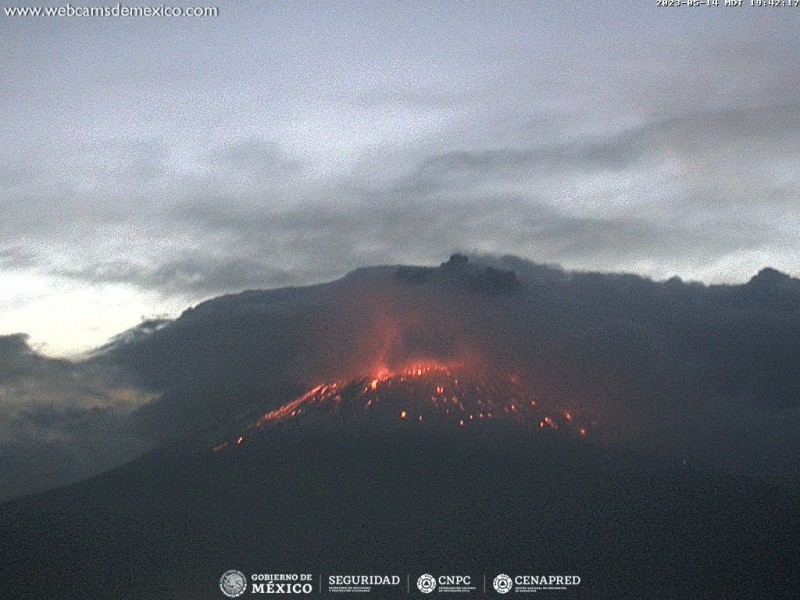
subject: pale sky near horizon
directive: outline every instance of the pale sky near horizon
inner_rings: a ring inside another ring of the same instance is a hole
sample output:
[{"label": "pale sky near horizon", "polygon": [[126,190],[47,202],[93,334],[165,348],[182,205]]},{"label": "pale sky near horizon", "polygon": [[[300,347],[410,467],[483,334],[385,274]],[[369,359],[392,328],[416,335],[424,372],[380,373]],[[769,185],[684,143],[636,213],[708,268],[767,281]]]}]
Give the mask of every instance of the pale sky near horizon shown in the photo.
[{"label": "pale sky near horizon", "polygon": [[658,7],[656,0],[595,2],[408,2],[174,1],[167,5],[216,5],[219,17],[88,18],[9,17],[3,7],[62,3],[4,1],[0,21],[0,334],[28,332],[34,348],[64,356],[87,350],[147,317],[179,314],[186,306],[222,293],[328,280],[359,266],[382,263],[438,264],[454,251],[508,254],[572,269],[633,272],[658,279],[674,276],[711,282],[744,282],[765,265],[798,276],[800,171],[800,8],[742,7]]}]

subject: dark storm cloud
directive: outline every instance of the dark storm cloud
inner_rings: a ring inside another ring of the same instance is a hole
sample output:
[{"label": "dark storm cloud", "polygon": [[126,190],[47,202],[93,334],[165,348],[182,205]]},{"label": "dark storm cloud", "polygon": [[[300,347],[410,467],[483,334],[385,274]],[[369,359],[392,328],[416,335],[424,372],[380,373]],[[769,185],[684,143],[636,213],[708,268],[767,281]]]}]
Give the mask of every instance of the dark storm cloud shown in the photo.
[{"label": "dark storm cloud", "polygon": [[[248,240],[252,246],[279,251],[284,248],[299,261],[298,268],[318,267],[328,261],[332,249],[342,265],[353,266],[392,258],[392,252],[411,258],[426,259],[456,247],[485,248],[488,244],[523,249],[533,244],[545,251],[549,260],[582,260],[603,255],[609,263],[647,257],[690,255],[706,257],[761,245],[773,236],[776,223],[762,223],[747,230],[748,217],[739,212],[741,204],[758,204],[759,214],[786,205],[788,190],[775,190],[766,198],[758,170],[770,168],[767,156],[792,157],[792,141],[800,131],[800,110],[796,107],[774,107],[756,111],[730,110],[693,114],[654,122],[602,136],[579,136],[568,142],[544,144],[536,147],[464,150],[435,153],[420,157],[410,172],[379,184],[354,179],[332,190],[325,202],[302,203],[292,208],[210,206],[194,211],[189,207],[181,216],[191,225]],[[640,197],[650,190],[634,190],[634,208],[604,209],[602,194],[594,201],[598,209],[582,213],[548,187],[537,187],[537,180],[551,179],[556,172],[567,181],[573,176],[600,173],[627,179],[641,177],[661,164],[676,165],[677,178],[696,186],[670,192],[665,199]],[[504,185],[531,180],[530,191],[504,191]],[[753,179],[762,191],[758,195],[740,182]],[[729,171],[738,171],[739,191],[732,185]],[[715,214],[713,226],[708,222],[708,212]],[[257,252],[249,255],[254,261],[262,260]],[[335,263],[323,275],[335,274]],[[652,215],[640,208],[650,206]]]},{"label": "dark storm cloud", "polygon": [[264,177],[283,177],[303,167],[302,162],[290,159],[284,154],[276,143],[272,143],[260,138],[253,137],[245,139],[220,147],[209,153],[208,158],[208,166],[234,170],[235,172]]},{"label": "dark storm cloud", "polygon": [[96,283],[126,283],[145,290],[154,290],[167,295],[172,294],[190,293],[204,296],[226,292],[230,290],[285,285],[294,281],[294,275],[279,268],[272,268],[255,260],[244,258],[218,258],[201,255],[188,255],[153,267],[149,267],[122,261],[99,264],[94,267],[80,271],[68,270],[63,272],[63,276]]},{"label": "dark storm cloud", "polygon": [[505,172],[509,175],[518,175],[520,171],[547,169],[556,169],[570,173],[574,171],[619,170],[629,167],[643,158],[652,147],[652,141],[647,138],[644,131],[630,131],[605,139],[581,139],[570,142],[529,149],[510,149],[450,152],[425,158],[415,175],[420,178],[430,177],[437,179],[450,174],[465,174],[480,177],[495,176]]},{"label": "dark storm cloud", "polygon": [[[536,147],[465,150],[445,152],[424,157],[414,172],[398,185],[399,190],[405,192],[439,191],[468,182],[483,183],[519,178],[528,175],[547,175],[556,172],[568,181],[571,176],[589,174],[597,171],[629,175],[637,168],[654,170],[660,165],[678,161],[683,176],[706,180],[711,191],[716,177],[725,176],[728,168],[743,169],[745,160],[755,172],[770,167],[770,162],[789,159],[796,154],[795,140],[800,131],[800,104],[784,106],[765,106],[753,109],[710,110],[702,112],[688,112],[680,116],[648,121],[633,127],[600,135],[582,135],[568,141],[551,142]],[[742,171],[738,174],[746,180],[753,172]],[[641,198],[646,204],[649,198]]]},{"label": "dark storm cloud", "polygon": [[170,153],[163,143],[158,140],[129,143],[121,153],[121,157],[117,164],[118,175],[134,181],[147,182],[155,180],[167,174],[168,169],[167,162]]},{"label": "dark storm cloud", "polygon": [[3,360],[3,366],[0,375],[6,376],[7,365],[30,355],[31,351],[27,343],[27,336],[23,334],[10,335],[0,336],[0,356]]},{"label": "dark storm cloud", "polygon": [[[676,274],[716,281],[741,281],[764,263],[793,270],[793,203],[797,195],[798,29],[778,11],[741,10],[689,16],[631,4],[623,10],[544,3],[443,2],[414,7],[384,2],[351,11],[347,3],[310,7],[303,3],[230,6],[218,18],[134,21],[10,19],[0,45],[7,63],[0,76],[7,100],[0,108],[4,128],[0,149],[0,229],[3,273],[21,288],[3,331],[15,331],[11,318],[34,322],[52,297],[85,282],[81,295],[117,293],[128,284],[130,304],[110,303],[78,332],[87,347],[113,322],[198,301],[206,295],[252,287],[319,281],[374,262],[431,262],[454,250],[507,252],[575,268],[634,271],[661,278]],[[703,39],[702,60],[691,51]]]},{"label": "dark storm cloud", "polygon": [[[587,264],[599,268],[659,265],[659,274],[681,272],[681,265],[694,265],[752,251],[779,251],[787,235],[785,215],[800,186],[791,168],[800,127],[800,104],[751,108],[709,109],[650,120],[604,132],[573,131],[559,124],[543,138],[530,123],[528,135],[521,138],[473,141],[448,149],[433,147],[404,154],[398,168],[391,168],[392,155],[375,154],[363,170],[315,182],[309,174],[310,163],[292,157],[276,142],[253,136],[215,145],[198,156],[203,168],[177,188],[169,181],[178,157],[157,139],[122,144],[104,154],[115,179],[95,190],[76,191],[65,185],[36,196],[34,177],[12,194],[5,226],[28,238],[24,264],[20,246],[5,250],[2,258],[9,268],[36,268],[96,283],[126,283],[141,289],[192,298],[241,289],[307,282],[334,277],[360,265],[392,261],[427,262],[456,249],[513,253],[571,265]],[[74,257],[77,240],[93,239],[94,231],[105,231],[107,235]],[[53,254],[72,262],[52,268]],[[68,205],[58,200],[61,194],[80,199]],[[163,200],[164,186],[172,187],[172,196]],[[525,119],[507,116],[508,125]]]},{"label": "dark storm cloud", "polygon": [[0,163],[0,188],[7,192],[12,191],[16,188],[25,183],[29,176],[33,174],[33,169],[26,168],[24,160],[17,159],[17,161]]},{"label": "dark storm cloud", "polygon": [[[772,234],[769,230],[746,231],[741,215],[721,213],[711,231],[695,196],[669,196],[670,208],[665,210],[658,201],[640,197],[638,206],[651,204],[657,216],[667,210],[673,219],[653,219],[639,210],[598,211],[594,214],[580,214],[560,199],[546,196],[546,190],[502,192],[502,185],[526,177],[533,179],[559,171],[568,175],[595,171],[615,173],[625,177],[629,168],[645,169],[661,160],[670,161],[680,152],[689,165],[697,161],[691,135],[713,140],[721,153],[735,138],[769,142],[773,137],[788,140],[792,133],[767,127],[770,120],[751,114],[752,123],[743,125],[743,114],[717,113],[658,122],[599,138],[580,138],[565,144],[545,145],[537,148],[463,151],[432,154],[420,160],[411,172],[379,185],[355,179],[332,190],[324,202],[304,202],[286,209],[269,204],[242,206],[200,200],[189,202],[169,218],[181,218],[181,228],[194,230],[196,236],[208,231],[245,244],[239,249],[254,264],[282,254],[293,257],[293,271],[331,277],[344,267],[397,258],[423,260],[454,248],[530,248],[532,243],[545,250],[548,260],[583,259],[602,256],[610,262],[643,256],[676,255],[695,252],[704,257],[760,244]],[[706,184],[705,195],[722,205],[746,200],[717,193]],[[740,131],[728,131],[728,123],[737,123]]]},{"label": "dark storm cloud", "polygon": [[31,252],[19,246],[10,246],[12,247],[0,248],[0,269],[20,269],[29,268],[35,266],[37,262],[35,258]]},{"label": "dark storm cloud", "polygon": [[0,499],[67,483],[99,472],[128,460],[147,448],[149,443],[146,437],[126,429],[126,417],[137,407],[153,397],[126,385],[113,372],[84,364],[47,358],[32,350],[25,334],[0,336],[0,466]]},{"label": "dark storm cloud", "polygon": [[[257,212],[233,214],[225,208],[212,205],[192,214],[184,225],[239,240],[238,252],[247,252],[248,259],[241,261],[248,269],[214,269],[227,273],[225,281],[238,287],[279,280],[290,281],[289,273],[315,278],[334,276],[341,273],[341,265],[355,266],[395,260],[399,257],[413,261],[423,261],[445,249],[483,247],[494,250],[534,243],[548,244],[551,256],[613,255],[623,241],[627,248],[657,249],[673,236],[683,232],[637,219],[623,219],[571,216],[539,201],[516,197],[493,197],[429,200],[426,194],[411,195],[398,190],[350,190],[348,206],[319,210],[314,207],[303,207],[279,213]],[[276,256],[287,256],[285,271],[257,266]],[[153,283],[180,286],[180,281],[167,278]]]}]

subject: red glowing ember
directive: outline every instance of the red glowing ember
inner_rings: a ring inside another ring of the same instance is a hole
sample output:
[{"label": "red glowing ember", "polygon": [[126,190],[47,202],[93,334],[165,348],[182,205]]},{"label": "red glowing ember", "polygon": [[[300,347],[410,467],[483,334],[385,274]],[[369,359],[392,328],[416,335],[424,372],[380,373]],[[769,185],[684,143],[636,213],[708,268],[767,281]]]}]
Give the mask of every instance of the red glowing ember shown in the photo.
[{"label": "red glowing ember", "polygon": [[[487,426],[491,423],[508,423],[529,431],[543,430],[554,431],[561,429],[578,437],[585,437],[588,430],[572,410],[559,409],[547,411],[531,398],[530,390],[525,390],[517,377],[510,377],[494,372],[489,375],[478,370],[447,366],[429,361],[410,364],[405,368],[394,372],[382,368],[377,373],[345,382],[335,382],[318,385],[297,399],[265,414],[256,420],[234,439],[236,445],[241,445],[246,438],[270,427],[291,423],[305,424],[358,423],[377,425],[404,422],[403,427],[431,428],[438,425],[467,429]],[[214,450],[222,450],[226,444],[219,444]]]}]

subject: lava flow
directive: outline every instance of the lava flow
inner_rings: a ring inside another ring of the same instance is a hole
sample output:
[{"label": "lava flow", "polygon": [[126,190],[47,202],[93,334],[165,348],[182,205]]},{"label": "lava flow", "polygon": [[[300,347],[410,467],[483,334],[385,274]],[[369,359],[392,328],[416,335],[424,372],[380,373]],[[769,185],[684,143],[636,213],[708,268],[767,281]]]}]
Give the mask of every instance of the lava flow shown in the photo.
[{"label": "lava flow", "polygon": [[[321,424],[325,426],[336,424],[391,425],[419,429],[441,427],[468,429],[487,426],[491,423],[507,424],[530,431],[560,431],[579,437],[586,437],[588,428],[571,410],[545,410],[531,394],[526,392],[515,376],[477,376],[472,373],[463,373],[439,364],[416,364],[395,372],[383,369],[377,374],[348,381],[318,385],[300,397],[260,417],[233,438],[232,444],[241,445],[260,431],[290,423]],[[215,452],[229,446],[228,441],[214,447]]]}]

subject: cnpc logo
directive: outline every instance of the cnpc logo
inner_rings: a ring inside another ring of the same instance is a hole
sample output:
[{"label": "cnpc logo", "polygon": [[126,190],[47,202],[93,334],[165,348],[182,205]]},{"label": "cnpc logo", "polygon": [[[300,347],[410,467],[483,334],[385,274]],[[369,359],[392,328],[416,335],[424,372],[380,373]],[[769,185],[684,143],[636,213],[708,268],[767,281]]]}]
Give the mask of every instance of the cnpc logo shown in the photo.
[{"label": "cnpc logo", "polygon": [[423,574],[418,578],[417,582],[417,586],[420,591],[427,594],[433,592],[436,588],[436,580],[432,575],[428,574]]},{"label": "cnpc logo", "polygon": [[471,575],[441,575],[437,578],[429,574],[422,574],[417,581],[417,588],[423,593],[427,594],[433,592],[438,586],[457,588],[471,585]]}]

